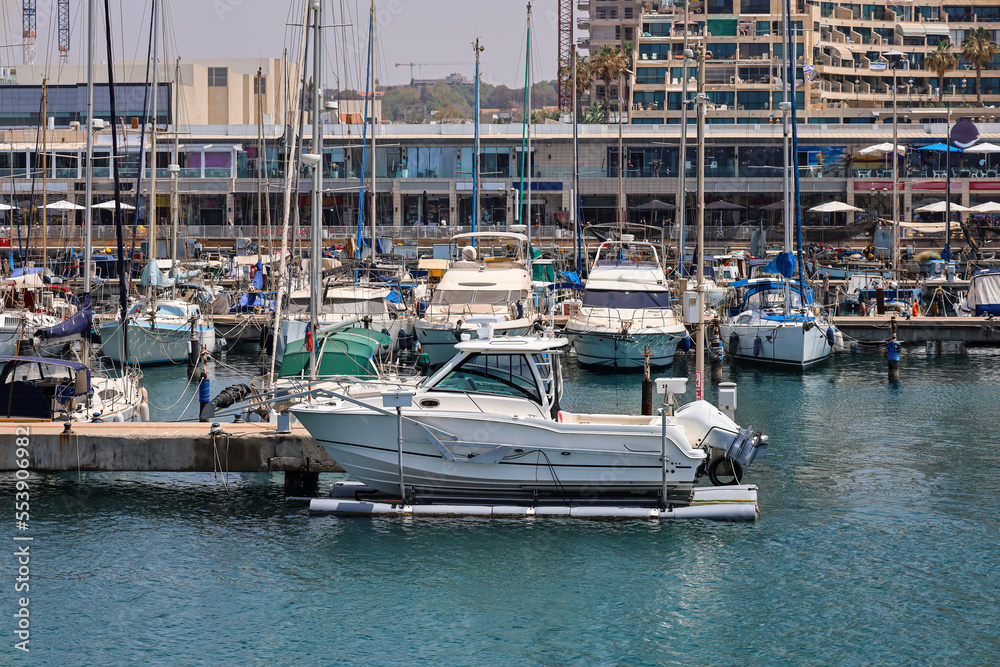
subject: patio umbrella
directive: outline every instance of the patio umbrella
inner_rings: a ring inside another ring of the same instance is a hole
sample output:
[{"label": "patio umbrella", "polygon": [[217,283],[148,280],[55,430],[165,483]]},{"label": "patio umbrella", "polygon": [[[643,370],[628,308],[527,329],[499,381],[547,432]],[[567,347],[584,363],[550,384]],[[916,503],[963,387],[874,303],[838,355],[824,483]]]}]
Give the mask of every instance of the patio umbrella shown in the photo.
[{"label": "patio umbrella", "polygon": [[863,210],[863,209],[850,205],[844,202],[835,201],[831,201],[816,206],[809,209],[810,212],[825,213],[852,212],[858,212]]},{"label": "patio umbrella", "polygon": [[965,150],[965,152],[972,153],[995,153],[1000,152],[1000,145],[992,144],[993,143],[983,142]]},{"label": "patio umbrella", "polygon": [[[859,154],[863,155],[889,153],[893,152],[893,144],[888,142],[869,146],[860,150]],[[899,155],[905,155],[907,148],[904,146],[896,144],[896,150]]]},{"label": "patio umbrella", "polygon": [[[947,201],[943,200],[914,209],[915,212],[943,213],[947,211],[949,205]],[[963,212],[968,211],[971,209],[951,202],[950,207],[951,212]]]},{"label": "patio umbrella", "polygon": [[781,200],[759,208],[765,211],[779,211],[784,209],[784,200]]},{"label": "patio umbrella", "polygon": [[676,210],[676,206],[673,204],[661,201],[662,200],[654,199],[649,202],[632,207],[631,210],[638,211],[652,211],[656,212],[661,211],[671,211]]},{"label": "patio umbrella", "polygon": [[966,209],[970,212],[981,213],[1000,213],[1000,203],[989,201]]},{"label": "patio umbrella", "polygon": [[938,151],[942,152],[946,151],[955,152],[964,152],[962,149],[939,142],[939,143],[932,144],[927,146],[919,147],[915,150],[923,150]]},{"label": "patio umbrella", "polygon": [[64,200],[45,205],[45,208],[49,210],[65,211],[78,210],[84,210],[84,207],[68,201]]},{"label": "patio umbrella", "polygon": [[741,206],[740,205],[722,200],[716,200],[705,205],[705,210],[744,210],[745,207]]},{"label": "patio umbrella", "polygon": [[[92,206],[92,208],[106,210],[115,210],[116,206],[115,201],[111,200]],[[122,210],[135,210],[135,207],[122,202],[120,205]]]}]

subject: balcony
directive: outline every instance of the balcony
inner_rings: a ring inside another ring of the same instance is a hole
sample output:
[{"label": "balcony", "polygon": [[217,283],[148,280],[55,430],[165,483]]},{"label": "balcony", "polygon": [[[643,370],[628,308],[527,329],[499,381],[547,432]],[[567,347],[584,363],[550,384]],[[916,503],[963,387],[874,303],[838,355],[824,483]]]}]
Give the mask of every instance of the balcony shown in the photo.
[{"label": "balcony", "polygon": [[577,0],[576,7],[579,11],[589,11],[590,7],[590,3],[589,0]]},{"label": "balcony", "polygon": [[578,29],[586,31],[590,29],[590,21],[588,17],[581,17],[577,19],[576,25]]}]

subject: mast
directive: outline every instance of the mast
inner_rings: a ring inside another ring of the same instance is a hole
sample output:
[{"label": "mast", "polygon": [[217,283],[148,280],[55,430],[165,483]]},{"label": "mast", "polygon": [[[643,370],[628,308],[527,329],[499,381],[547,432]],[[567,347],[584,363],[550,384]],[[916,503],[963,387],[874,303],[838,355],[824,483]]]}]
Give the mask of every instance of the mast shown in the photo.
[{"label": "mast", "polygon": [[473,162],[473,204],[472,233],[477,231],[480,206],[479,186],[480,158],[480,59],[480,54],[485,48],[481,47],[478,37],[474,43],[475,63],[475,93],[474,116],[474,139]]},{"label": "mast", "polygon": [[42,275],[44,280],[45,271],[47,267],[47,226],[47,181],[49,170],[47,146],[47,78],[43,78],[42,87],[42,150],[39,159],[42,171],[42,204],[41,208],[43,235],[43,244]]},{"label": "mast", "polygon": [[322,200],[322,118],[320,106],[322,35],[322,2],[312,2],[314,23],[313,28],[314,47],[313,51],[312,140],[313,151],[321,160],[314,165],[312,183],[312,212],[310,266],[310,324],[314,342],[310,354],[310,379],[318,378],[318,360],[316,352],[318,337],[318,315],[321,303],[320,268],[321,262]]},{"label": "mast", "polygon": [[624,76],[620,72],[619,77],[618,104],[618,141],[617,150],[619,166],[618,175],[618,196],[617,200],[618,206],[618,216],[619,239],[624,232],[626,212],[625,211],[624,178],[625,160],[623,152],[623,127],[622,123],[624,94],[623,89],[623,84]]},{"label": "mast", "polygon": [[531,1],[527,6],[527,37],[526,72],[526,101],[527,131],[526,161],[527,167],[526,190],[521,192],[527,199],[527,216],[526,225],[528,245],[526,263],[529,273],[531,272],[532,259],[531,247],[532,217],[531,185],[533,168],[532,141],[532,88],[531,55],[531,36],[532,14]]},{"label": "mast", "polygon": [[579,150],[578,121],[577,112],[578,108],[577,91],[577,57],[576,44],[571,44],[572,70],[571,98],[573,131],[573,189],[571,207],[571,222],[573,226],[575,239],[574,244],[575,262],[578,275],[583,275],[582,265],[581,228],[582,222],[579,217],[579,200],[580,196],[579,185]]},{"label": "mast", "polygon": [[[87,0],[87,103],[86,126],[86,155],[84,233],[84,296],[89,295],[92,288],[91,272],[92,258],[92,228],[93,166],[93,139],[94,79],[94,59],[95,23],[94,18],[95,0]],[[90,343],[89,336],[81,336],[81,360],[84,365],[90,366]]]},{"label": "mast", "polygon": [[372,19],[372,33],[369,45],[371,68],[372,119],[371,128],[371,171],[370,175],[371,181],[370,185],[371,195],[371,265],[374,270],[376,262],[377,225],[376,220],[376,148],[375,144],[376,140],[375,87],[375,51],[374,47],[375,37],[375,7],[374,0],[372,0],[370,11]]},{"label": "mast", "polygon": [[[286,125],[290,117],[293,121],[291,128],[291,144],[286,152],[285,171],[285,184],[283,198],[283,212],[282,235],[273,323],[274,330],[269,379],[274,380],[279,335],[278,328],[281,319],[281,310],[286,288],[285,282],[286,278],[288,246],[288,235],[292,211],[291,204],[293,195],[292,184],[300,170],[297,167],[296,152],[298,144],[300,125],[300,111],[303,86],[298,78],[295,83],[299,84],[293,96],[294,112],[288,117],[286,105]],[[309,5],[305,3],[302,27],[302,35],[298,63],[303,65],[303,80],[304,78],[304,64],[308,39],[308,19]],[[296,203],[295,211],[299,208]],[[285,65],[287,75],[287,62]]]},{"label": "mast", "polygon": [[[178,123],[180,88],[180,58],[178,57],[175,64],[174,85],[174,133],[172,162],[169,170],[172,174],[171,200],[170,204],[172,228],[171,238],[172,238],[171,248],[172,266],[176,275],[176,269],[178,262],[177,241],[179,233],[179,130]],[[176,279],[173,289],[176,296]]]},{"label": "mast", "polygon": [[[156,205],[157,157],[156,153],[157,145],[156,141],[158,106],[158,44],[159,36],[158,13],[158,2],[154,1],[152,5],[153,47],[153,61],[151,114],[152,124],[150,137],[151,141],[150,187],[148,208],[150,219],[149,227],[150,251],[151,261],[155,263],[158,251],[157,246],[157,212]],[[156,288],[151,286],[150,294],[155,300],[156,294]],[[144,152],[141,137],[139,151]]]},{"label": "mast", "polygon": [[261,246],[263,241],[262,218],[263,209],[262,196],[262,183],[264,175],[263,168],[262,159],[264,147],[263,132],[263,121],[261,104],[262,102],[262,70],[259,66],[255,79],[256,89],[256,102],[257,108],[256,121],[258,134],[257,139],[258,167],[257,172],[257,259],[259,263],[261,259]]},{"label": "mast", "polygon": [[897,115],[897,68],[902,59],[898,57],[893,66],[893,116],[892,127],[893,131],[892,148],[892,167],[893,171],[892,206],[893,228],[892,267],[894,272],[899,269],[899,226],[898,193],[899,180],[898,165],[898,138]]},{"label": "mast", "polygon": [[[681,119],[679,155],[677,209],[676,219],[678,226],[678,265],[681,278],[685,275],[684,263],[685,251],[686,186],[686,155],[688,128],[688,96],[689,34],[687,21],[688,15],[688,9],[685,4],[684,13],[684,26],[681,107]],[[669,71],[666,76],[669,77]]]},{"label": "mast", "polygon": [[705,210],[704,155],[705,151],[705,113],[707,98],[704,91],[705,85],[704,44],[698,47],[698,91],[696,100],[697,108],[698,147],[696,164],[697,192],[697,233],[698,239],[696,247],[698,308],[698,322],[696,336],[696,400],[703,400],[704,396],[705,330],[704,316],[705,312],[704,264],[705,249],[704,244]]},{"label": "mast", "polygon": [[806,304],[803,282],[803,251],[801,207],[800,196],[800,182],[798,170],[798,143],[795,92],[795,78],[796,74],[795,61],[795,44],[794,35],[791,25],[791,0],[785,0],[785,24],[787,35],[786,61],[789,69],[789,100],[791,115],[791,158],[792,176],[794,184],[794,208],[796,228],[796,244],[799,279],[798,289],[801,297],[801,306],[804,310]]}]

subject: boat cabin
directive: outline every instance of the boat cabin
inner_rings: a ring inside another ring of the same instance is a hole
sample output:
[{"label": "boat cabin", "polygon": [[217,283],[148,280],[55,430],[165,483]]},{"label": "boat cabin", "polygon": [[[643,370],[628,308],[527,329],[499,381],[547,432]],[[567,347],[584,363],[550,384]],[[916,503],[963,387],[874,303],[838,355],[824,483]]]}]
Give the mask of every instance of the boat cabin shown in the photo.
[{"label": "boat cabin", "polygon": [[91,371],[85,364],[49,358],[0,356],[0,420],[13,421],[48,421],[66,419],[76,410],[76,404],[85,402],[91,390]]}]

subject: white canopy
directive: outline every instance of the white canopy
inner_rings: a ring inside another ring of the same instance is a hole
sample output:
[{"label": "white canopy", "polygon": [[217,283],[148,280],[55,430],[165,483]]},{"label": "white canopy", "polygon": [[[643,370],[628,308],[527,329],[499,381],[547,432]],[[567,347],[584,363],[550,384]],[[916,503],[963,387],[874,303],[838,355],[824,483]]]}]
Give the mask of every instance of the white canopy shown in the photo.
[{"label": "white canopy", "polygon": [[0,203],[0,211],[6,211],[13,210],[14,207],[11,206],[6,204]]},{"label": "white canopy", "polygon": [[1000,304],[1000,273],[990,272],[975,275],[971,278],[967,295],[967,303],[970,308],[974,310],[976,306],[991,305]]},{"label": "white canopy", "polygon": [[46,209],[51,210],[67,211],[74,210],[84,210],[84,207],[68,201],[66,200],[55,202],[45,206]]},{"label": "white canopy", "polygon": [[[256,264],[258,260],[258,256],[256,253],[246,255],[242,255],[235,257],[235,262],[237,266],[251,266]],[[259,258],[263,265],[267,265],[279,261],[280,257],[280,253],[273,254],[261,254]]]},{"label": "white canopy", "polygon": [[1000,152],[1000,145],[992,144],[993,143],[983,142],[966,149],[965,150],[966,153],[995,153]]},{"label": "white canopy", "polygon": [[[93,205],[92,208],[106,210],[115,210],[116,204],[114,200],[109,200],[96,205]],[[120,204],[121,210],[134,210],[135,207],[123,202]]]},{"label": "white canopy", "polygon": [[[893,151],[893,143],[886,142],[866,147],[860,150],[858,154],[865,155],[880,153],[888,153]],[[905,146],[896,144],[896,152],[900,155],[905,155],[907,150]]]},{"label": "white canopy", "polygon": [[1000,203],[990,201],[971,207],[967,210],[970,212],[983,213],[1000,213]]},{"label": "white canopy", "polygon": [[942,222],[938,223],[926,223],[900,222],[899,226],[906,229],[921,233],[938,233],[946,231],[946,223]]},{"label": "white canopy", "polygon": [[862,208],[855,207],[843,202],[830,201],[808,209],[812,212],[823,213],[850,212],[856,212],[864,210]]},{"label": "white canopy", "polygon": [[[948,206],[948,202],[943,200],[914,209],[915,212],[946,213]],[[968,211],[971,209],[951,202],[950,207],[951,212],[963,212]]]},{"label": "white canopy", "polygon": [[29,273],[18,276],[4,279],[2,283],[4,287],[10,287],[34,289],[44,288],[44,281],[40,273]]}]

